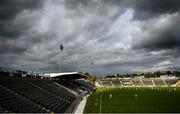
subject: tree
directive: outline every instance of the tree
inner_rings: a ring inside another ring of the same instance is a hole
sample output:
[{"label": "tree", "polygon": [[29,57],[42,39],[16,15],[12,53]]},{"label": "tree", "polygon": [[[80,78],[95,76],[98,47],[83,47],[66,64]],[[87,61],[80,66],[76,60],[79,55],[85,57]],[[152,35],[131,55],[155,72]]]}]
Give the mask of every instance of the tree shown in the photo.
[{"label": "tree", "polygon": [[91,81],[91,75],[88,75],[88,76],[87,80]]},{"label": "tree", "polygon": [[158,71],[155,73],[156,77],[160,77],[161,73],[162,72]]},{"label": "tree", "polygon": [[84,75],[89,76],[90,75],[87,71]]},{"label": "tree", "polygon": [[171,73],[171,71],[167,71],[167,75],[170,75]]},{"label": "tree", "polygon": [[92,76],[91,79],[94,84],[95,84],[96,78],[97,80],[96,76]]}]

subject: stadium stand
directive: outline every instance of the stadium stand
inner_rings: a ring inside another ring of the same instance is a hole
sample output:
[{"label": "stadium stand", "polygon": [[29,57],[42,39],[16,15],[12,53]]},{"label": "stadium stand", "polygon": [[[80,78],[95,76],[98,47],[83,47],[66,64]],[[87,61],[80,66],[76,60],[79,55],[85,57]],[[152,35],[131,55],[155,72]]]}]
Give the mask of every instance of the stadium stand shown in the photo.
[{"label": "stadium stand", "polygon": [[76,80],[76,82],[80,83],[78,84],[82,84],[82,86],[86,87],[89,91],[93,91],[91,90],[95,89],[94,83],[93,85],[91,82],[83,80]]},{"label": "stadium stand", "polygon": [[81,88],[71,83],[69,82],[71,81],[65,80],[55,80],[53,81],[63,86],[64,87],[65,87],[74,92],[77,94],[79,94],[83,91],[80,89]]},{"label": "stadium stand", "polygon": [[131,82],[129,81],[131,80],[122,80],[123,87],[124,86],[128,86],[126,87],[133,86]]},{"label": "stadium stand", "polygon": [[[63,99],[50,92],[46,89],[44,89],[24,79],[11,78],[8,78],[1,80],[0,83],[4,86],[9,88],[24,96],[45,107],[50,110],[54,110],[56,112],[64,112],[67,108],[70,103],[70,102]],[[58,91],[58,89],[54,89],[57,91]]]},{"label": "stadium stand", "polygon": [[142,82],[143,82],[145,86],[154,86],[154,85],[151,79],[143,79]]},{"label": "stadium stand", "polygon": [[102,80],[102,85],[106,87],[111,87],[112,85],[109,80]]},{"label": "stadium stand", "polygon": [[118,79],[114,79],[108,80],[110,79],[105,79],[101,81],[103,86],[106,87],[115,87],[113,86],[118,87],[147,87],[158,86],[156,87],[161,86],[161,87],[166,86],[175,86],[177,85],[176,81],[177,83],[178,79],[161,79],[159,78],[149,79],[143,78],[145,79],[122,79],[116,80]]},{"label": "stadium stand", "polygon": [[[1,71],[0,74],[0,112],[4,113],[8,112],[15,113],[64,113],[64,112],[68,113],[72,113],[75,109],[82,98],[83,97],[85,96],[84,92],[88,91],[89,92],[94,90],[95,86],[89,82],[76,80],[68,80],[58,81],[58,79],[43,78],[38,76],[31,75],[31,77],[27,76],[29,75],[23,76],[22,73],[24,72],[20,72],[16,75],[12,74],[11,76],[12,72],[8,72]],[[75,94],[71,92],[75,87],[80,88],[81,91],[78,90],[78,94]],[[69,82],[73,84],[71,85],[67,84],[67,82]],[[60,83],[56,84],[58,83],[56,82],[62,82]]]},{"label": "stadium stand", "polygon": [[55,82],[57,82],[59,84],[63,85],[63,86],[68,88],[77,93],[78,94],[79,94],[84,91],[87,91],[89,94],[89,92],[94,90],[95,88],[94,84],[91,83],[86,81],[86,82],[82,80],[55,80]]},{"label": "stadium stand", "polygon": [[156,86],[165,86],[165,85],[162,79],[155,79],[154,82]]},{"label": "stadium stand", "polygon": [[[0,113],[73,113],[77,106],[83,98],[85,96],[90,93],[96,89],[95,85],[88,81],[83,79],[87,77],[77,73],[65,73],[60,75],[56,72],[54,77],[49,77],[41,76],[36,73],[29,73],[25,71],[5,69],[0,68]],[[179,79],[169,79],[151,78],[147,78],[135,79],[131,78],[113,79],[106,79],[100,80],[100,85],[107,87],[140,87],[144,86],[148,87],[157,86],[179,86],[180,84]]]},{"label": "stadium stand", "polygon": [[168,86],[173,85],[175,85],[178,80],[176,79],[165,79],[165,83],[166,82]]},{"label": "stadium stand", "polygon": [[139,81],[141,80],[136,79],[131,81],[133,82],[133,83],[136,87],[140,87],[144,85]]},{"label": "stadium stand", "polygon": [[111,80],[111,81],[115,87],[120,87],[121,85],[120,84],[120,80]]},{"label": "stadium stand", "polygon": [[0,94],[1,108],[1,112],[19,112],[23,113],[32,112],[32,113],[39,112],[43,113],[44,112],[49,112],[49,110],[47,110],[44,108],[38,105],[24,97],[16,93],[16,92],[6,88],[7,87],[0,86]]},{"label": "stadium stand", "polygon": [[71,102],[75,99],[75,95],[71,94],[69,91],[64,88],[60,87],[62,86],[54,85],[56,84],[52,81],[45,79],[46,80],[43,79],[39,80],[35,79],[31,80],[33,79],[29,80],[31,82],[37,85],[42,88],[47,90],[58,97],[60,97],[65,100]]}]

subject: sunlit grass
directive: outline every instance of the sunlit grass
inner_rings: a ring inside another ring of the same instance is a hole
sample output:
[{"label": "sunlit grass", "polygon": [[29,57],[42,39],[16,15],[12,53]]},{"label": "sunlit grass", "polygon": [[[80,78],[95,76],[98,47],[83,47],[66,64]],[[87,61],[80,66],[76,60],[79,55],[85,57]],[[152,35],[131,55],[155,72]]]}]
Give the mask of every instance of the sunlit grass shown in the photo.
[{"label": "sunlit grass", "polygon": [[[87,113],[99,113],[100,111],[103,113],[110,113],[108,112],[115,113],[122,113],[126,112],[129,113],[134,112],[138,113],[153,112],[180,112],[180,88],[167,87],[147,88],[134,88],[130,87],[132,88],[104,88],[96,90],[96,92],[92,93],[88,98],[84,112]],[[102,97],[101,100],[101,111],[100,108],[100,96]],[[110,94],[112,94],[112,98],[110,100]]]}]

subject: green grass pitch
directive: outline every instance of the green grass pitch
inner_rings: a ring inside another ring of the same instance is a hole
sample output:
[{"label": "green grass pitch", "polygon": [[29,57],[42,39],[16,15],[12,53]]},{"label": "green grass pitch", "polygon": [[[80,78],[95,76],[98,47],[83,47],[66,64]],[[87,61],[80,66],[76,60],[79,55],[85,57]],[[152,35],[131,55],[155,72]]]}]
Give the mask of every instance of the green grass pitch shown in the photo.
[{"label": "green grass pitch", "polygon": [[[145,112],[151,113],[155,113],[176,112],[180,112],[180,88],[166,87],[146,88],[137,88],[133,87],[135,88],[102,88],[97,90],[88,97],[84,111],[84,113],[133,113],[147,113]],[[111,100],[110,98],[110,94],[112,95]],[[101,101],[101,106],[100,104]]]}]

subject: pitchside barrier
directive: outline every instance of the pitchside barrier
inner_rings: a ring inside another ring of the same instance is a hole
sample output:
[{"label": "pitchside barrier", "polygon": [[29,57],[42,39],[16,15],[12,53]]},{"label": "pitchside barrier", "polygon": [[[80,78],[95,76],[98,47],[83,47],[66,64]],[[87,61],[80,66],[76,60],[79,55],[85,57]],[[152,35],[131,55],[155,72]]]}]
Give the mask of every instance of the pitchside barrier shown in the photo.
[{"label": "pitchside barrier", "polygon": [[79,104],[85,95],[86,94],[82,93],[77,96],[77,97],[72,103],[69,107],[65,112],[66,113],[71,113],[75,112],[76,109]]},{"label": "pitchside barrier", "polygon": [[82,93],[77,96],[77,97],[69,107],[65,112],[66,113],[74,113],[76,110],[78,106],[82,99],[86,96],[86,98],[88,94],[89,95],[94,92],[95,92],[97,88],[94,88],[94,90],[87,94],[88,93]]}]

